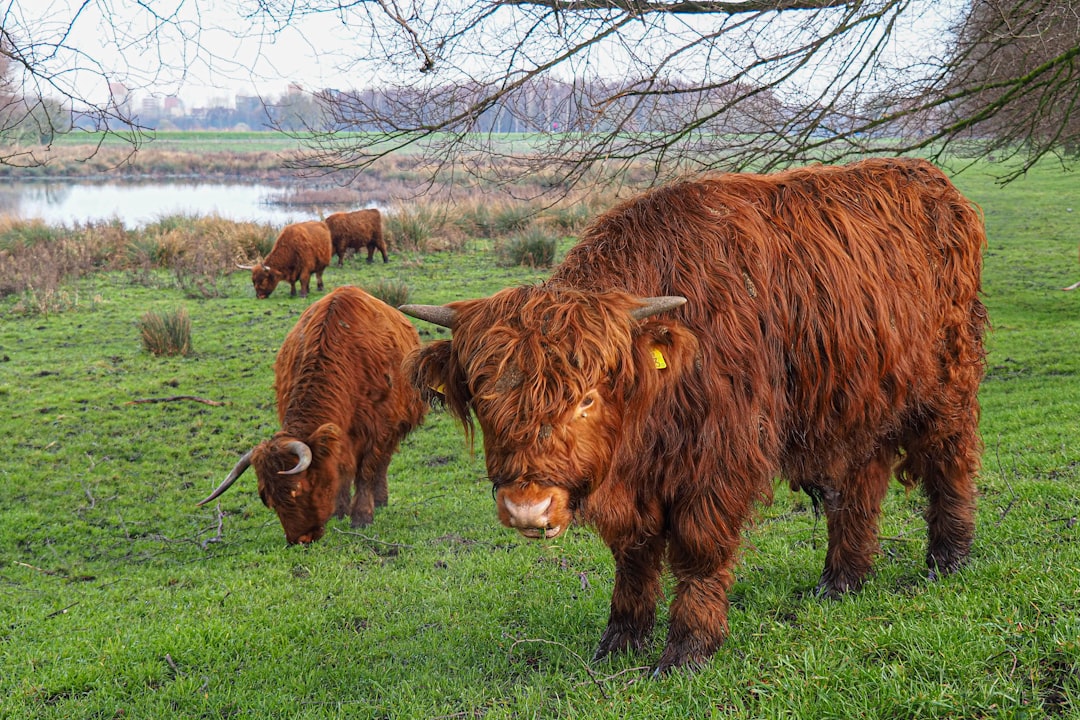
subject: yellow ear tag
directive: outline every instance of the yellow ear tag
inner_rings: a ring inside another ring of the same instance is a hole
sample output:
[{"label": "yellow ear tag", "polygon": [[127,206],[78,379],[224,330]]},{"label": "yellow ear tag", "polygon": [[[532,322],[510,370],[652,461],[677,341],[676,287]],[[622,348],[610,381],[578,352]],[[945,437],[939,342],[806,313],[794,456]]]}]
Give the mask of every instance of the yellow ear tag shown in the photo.
[{"label": "yellow ear tag", "polygon": [[445,384],[440,384],[437,386],[431,385],[429,388],[440,394],[445,395]]},{"label": "yellow ear tag", "polygon": [[653,356],[656,370],[664,369],[668,367],[666,359],[662,353],[657,347],[653,347],[651,351]]}]

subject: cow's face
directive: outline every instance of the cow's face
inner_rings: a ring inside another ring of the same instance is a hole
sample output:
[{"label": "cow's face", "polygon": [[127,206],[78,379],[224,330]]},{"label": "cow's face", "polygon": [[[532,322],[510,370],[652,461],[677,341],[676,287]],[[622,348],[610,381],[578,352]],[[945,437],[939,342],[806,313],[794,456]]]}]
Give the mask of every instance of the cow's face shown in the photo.
[{"label": "cow's face", "polygon": [[303,442],[310,450],[310,465],[296,473],[292,470],[303,464],[294,447],[288,447],[297,440],[280,431],[271,439],[257,446],[251,455],[258,479],[258,491],[263,503],[277,514],[289,544],[304,544],[316,541],[323,536],[326,524],[334,510],[339,477],[336,454],[337,442],[336,426],[325,425]]},{"label": "cow's face", "polygon": [[564,532],[595,488],[607,478],[617,446],[633,419],[628,416],[659,384],[653,351],[660,335],[672,340],[671,328],[655,323],[643,325],[630,314],[640,308],[640,301],[622,293],[596,294],[517,287],[482,300],[451,303],[453,339],[430,345],[411,361],[413,382],[419,387],[433,387],[443,394],[451,411],[468,424],[470,410],[482,429],[487,469],[493,484],[499,520],[529,538],[555,537]]},{"label": "cow's face", "polygon": [[262,299],[269,297],[283,277],[281,272],[264,264],[257,264],[252,270],[252,281],[257,298]]}]

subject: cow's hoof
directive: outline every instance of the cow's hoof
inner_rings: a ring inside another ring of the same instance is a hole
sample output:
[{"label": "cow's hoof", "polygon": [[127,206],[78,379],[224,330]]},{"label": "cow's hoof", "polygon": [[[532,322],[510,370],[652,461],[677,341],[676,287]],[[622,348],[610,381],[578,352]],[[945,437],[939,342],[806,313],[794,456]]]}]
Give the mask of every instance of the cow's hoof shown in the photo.
[{"label": "cow's hoof", "polygon": [[649,633],[636,630],[628,626],[609,624],[602,637],[593,657],[594,662],[601,661],[612,655],[618,654],[629,651],[643,651],[649,643]]},{"label": "cow's hoof", "polygon": [[651,675],[655,678],[677,671],[691,673],[697,671],[705,665],[712,653],[697,647],[699,643],[687,642],[675,644],[667,644]]}]

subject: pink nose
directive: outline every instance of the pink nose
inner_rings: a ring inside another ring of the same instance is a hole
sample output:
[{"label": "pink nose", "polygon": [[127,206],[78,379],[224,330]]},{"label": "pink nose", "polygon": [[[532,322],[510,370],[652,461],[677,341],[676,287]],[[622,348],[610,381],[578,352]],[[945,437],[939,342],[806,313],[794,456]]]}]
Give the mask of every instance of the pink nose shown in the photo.
[{"label": "pink nose", "polygon": [[510,526],[520,530],[546,528],[549,520],[547,512],[551,505],[552,498],[549,496],[537,502],[525,502],[517,503],[507,497],[502,500],[508,515]]}]

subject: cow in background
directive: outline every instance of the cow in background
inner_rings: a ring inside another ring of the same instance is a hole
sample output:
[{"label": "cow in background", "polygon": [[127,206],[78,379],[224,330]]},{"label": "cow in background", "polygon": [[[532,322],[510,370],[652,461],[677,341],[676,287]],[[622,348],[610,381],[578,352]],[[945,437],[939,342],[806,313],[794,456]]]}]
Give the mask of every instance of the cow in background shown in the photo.
[{"label": "cow in background", "polygon": [[980,463],[978,388],[985,369],[983,337],[988,315],[979,297],[984,231],[980,212],[933,165],[915,159],[873,159],[843,167],[810,167],[772,175],[726,174],[664,186],[619,205],[594,221],[546,282],[441,306],[404,306],[402,311],[452,329],[452,339],[433,342],[407,361],[408,374],[423,393],[438,393],[471,437],[478,420],[499,520],[529,538],[558,537],[576,518],[594,525],[613,553],[616,573],[609,618],[595,657],[648,647],[666,558],[677,582],[657,672],[704,663],[728,635],[728,597],[742,532],[757,503],[770,501],[776,476],[807,492],[827,518],[828,546],[817,592],[831,598],[860,588],[878,551],[877,520],[892,473],[909,489],[921,485],[927,497],[928,563],[931,578],[954,572],[968,559],[974,533],[975,475]]},{"label": "cow in background", "polygon": [[[305,311],[283,342],[274,366],[278,418],[282,429],[243,455],[219,487],[199,505],[215,500],[250,466],[254,466],[261,500],[278,514],[289,544],[314,542],[322,536],[331,513],[341,518],[348,512],[353,528],[373,521],[375,507],[387,504],[387,468],[401,440],[423,420],[427,406],[402,374],[402,358],[420,346],[418,332],[401,313],[354,286],[336,288]],[[356,487],[350,505],[350,484]]]},{"label": "cow in background", "polygon": [[350,212],[334,213],[326,217],[324,221],[330,229],[334,253],[338,258],[339,266],[343,265],[344,254],[350,249],[358,252],[362,249],[367,248],[367,262],[372,263],[375,250],[379,250],[384,263],[388,262],[387,247],[383,235],[381,212],[374,208]]},{"label": "cow in background", "polygon": [[331,234],[327,224],[321,221],[307,221],[287,225],[279,234],[271,251],[264,260],[254,265],[238,266],[252,271],[252,282],[258,299],[267,299],[281,281],[289,282],[291,287],[290,296],[296,297],[296,282],[300,282],[300,297],[308,297],[310,277],[313,273],[317,279],[317,289],[321,291],[324,287],[322,275],[325,268],[330,264],[332,252]]}]

